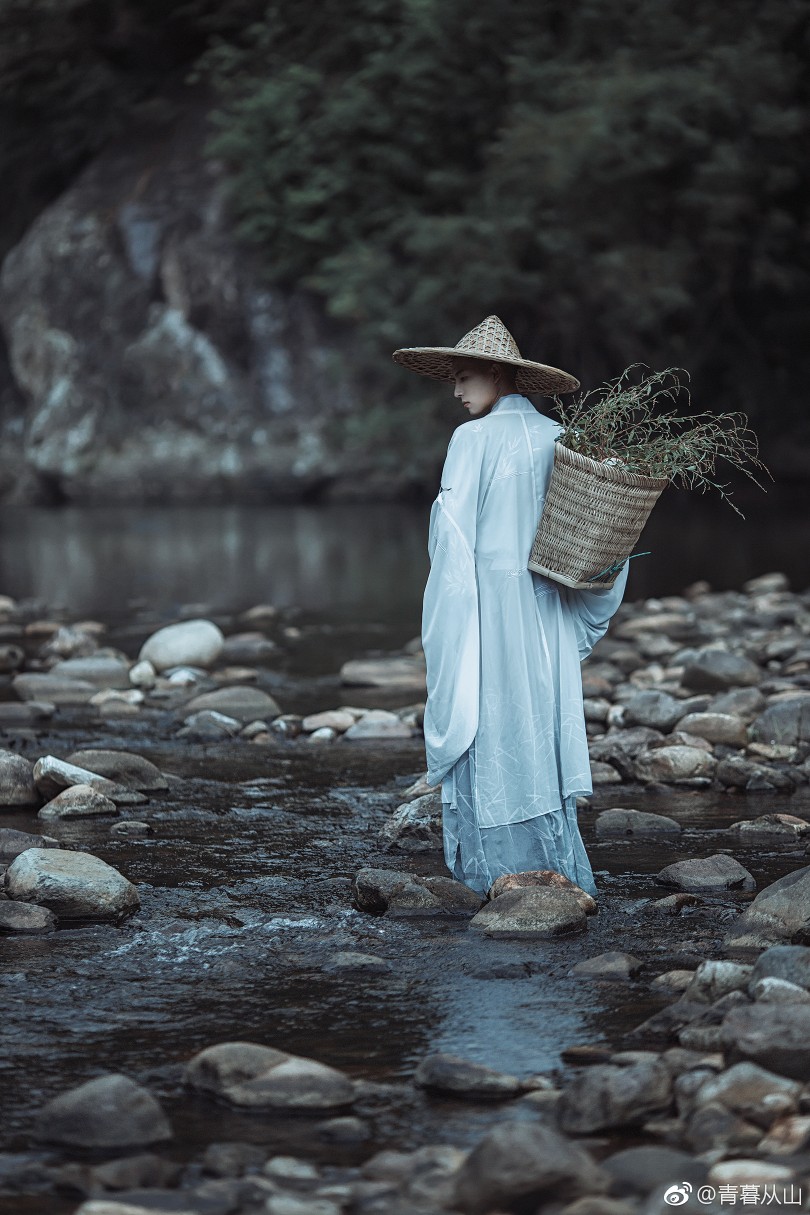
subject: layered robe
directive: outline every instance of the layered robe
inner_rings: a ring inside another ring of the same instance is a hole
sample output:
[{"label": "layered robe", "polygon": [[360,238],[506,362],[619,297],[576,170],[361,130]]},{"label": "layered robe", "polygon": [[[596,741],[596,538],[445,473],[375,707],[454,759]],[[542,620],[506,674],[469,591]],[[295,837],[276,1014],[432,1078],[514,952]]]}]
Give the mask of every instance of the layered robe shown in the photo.
[{"label": "layered robe", "polygon": [[526,397],[513,394],[500,398],[487,415],[461,424],[451,438],[436,500],[431,509],[428,546],[431,566],[423,601],[422,637],[427,667],[427,696],[424,725],[429,784],[442,786],[445,859],[454,875],[482,894],[500,873],[553,867],[593,893],[596,887],[576,822],[576,797],[592,793],[583,704],[580,664],[605,631],[624,593],[627,563],[611,588],[576,592],[526,568],[549,482],[559,424],[539,413]]}]

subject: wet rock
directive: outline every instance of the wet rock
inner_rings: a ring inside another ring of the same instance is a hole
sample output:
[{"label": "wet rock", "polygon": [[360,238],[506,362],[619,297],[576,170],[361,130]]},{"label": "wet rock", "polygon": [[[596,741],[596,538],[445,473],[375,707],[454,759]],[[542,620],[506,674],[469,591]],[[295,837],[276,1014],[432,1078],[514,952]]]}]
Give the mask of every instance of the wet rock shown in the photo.
[{"label": "wet rock", "polygon": [[621,783],[622,779],[620,772],[609,763],[591,760],[590,764],[592,785],[595,787],[604,785]]},{"label": "wet rock", "polygon": [[334,709],[308,715],[302,719],[301,727],[304,732],[310,733],[322,728],[328,728],[340,733],[344,732],[350,728],[356,720],[355,715],[347,710],[339,709]]},{"label": "wet rock", "polygon": [[731,824],[727,830],[745,843],[762,843],[772,845],[782,843],[794,845],[803,839],[810,831],[810,823],[793,815],[776,813],[761,816],[753,820],[741,820]]},{"label": "wet rock", "polygon": [[57,706],[88,704],[91,698],[96,692],[96,686],[88,681],[56,676],[49,673],[27,672],[15,676],[12,681],[12,687],[21,700],[52,703]]},{"label": "wet rock", "polygon": [[251,1143],[239,1141],[229,1141],[209,1144],[205,1151],[202,1161],[202,1172],[218,1177],[242,1177],[246,1172],[259,1170],[265,1162],[267,1153],[265,1148]]},{"label": "wet rock", "polygon": [[248,631],[229,635],[225,638],[223,648],[220,655],[223,661],[230,663],[243,663],[252,664],[261,663],[271,657],[276,658],[279,653],[279,647],[274,641],[258,631]]},{"label": "wet rock", "polygon": [[146,1188],[151,1189],[176,1186],[179,1182],[182,1174],[182,1166],[152,1153],[141,1153],[105,1162],[90,1169],[90,1180],[93,1187],[114,1191]]},{"label": "wet rock", "polygon": [[643,965],[640,959],[630,954],[619,951],[609,951],[584,960],[574,965],[569,972],[578,976],[609,979],[626,979],[631,978],[639,972]]},{"label": "wet rock", "polygon": [[111,834],[136,838],[154,834],[154,828],[146,821],[125,819],[113,824],[110,829]]},{"label": "wet rock", "polygon": [[134,1147],[166,1141],[172,1138],[171,1127],[159,1103],[149,1091],[124,1075],[108,1074],[89,1081],[59,1096],[47,1104],[41,1112],[36,1125],[37,1138],[68,1146],[99,1149]]},{"label": "wet rock", "polygon": [[440,790],[436,790],[402,804],[384,824],[381,831],[381,836],[388,846],[404,852],[413,853],[428,851],[439,851],[443,848],[442,806]]},{"label": "wet rock", "polygon": [[187,737],[202,740],[216,740],[235,736],[239,733],[241,724],[238,719],[213,710],[203,710],[186,717],[184,727],[177,732],[177,737]]},{"label": "wet rock", "polygon": [[[710,1102],[695,1109],[688,1115],[682,1128],[682,1138],[696,1153],[717,1152],[725,1155],[730,1153],[754,1150],[762,1136],[761,1128],[732,1113],[723,1104]],[[669,1209],[662,1206],[660,1210]]]},{"label": "wet rock", "polygon": [[51,755],[47,755],[37,760],[34,766],[33,773],[35,784],[44,798],[51,799],[67,788],[77,785],[87,785],[118,804],[140,804],[147,800],[145,795],[134,789],[128,788],[86,769],[59,759]]},{"label": "wet rock", "polygon": [[503,895],[507,891],[527,887],[536,887],[556,889],[573,894],[585,914],[594,914],[597,910],[596,900],[564,875],[552,870],[535,870],[503,875],[496,879],[486,895],[491,900]]},{"label": "wet rock", "polygon": [[371,974],[375,973],[380,974],[390,972],[392,968],[390,963],[381,957],[356,951],[339,951],[323,966],[323,970],[328,973],[354,972]]},{"label": "wet rock", "polygon": [[708,778],[714,773],[715,761],[711,755],[697,747],[678,745],[640,752],[635,761],[636,773],[639,780],[646,783],[655,782],[676,783],[697,778]]},{"label": "wet rock", "polygon": [[[810,947],[799,945],[776,945],[763,951],[754,964],[750,979],[750,991],[764,978],[777,978],[796,985],[810,991]],[[768,887],[762,892],[763,896],[772,887]]]},{"label": "wet rock", "polygon": [[704,905],[704,900],[696,895],[682,892],[664,897],[653,901],[649,906],[652,910],[674,915],[679,914],[684,908]]},{"label": "wet rock", "polygon": [[425,663],[420,655],[349,660],[340,669],[340,677],[343,685],[381,687],[393,691],[424,692],[426,688]]},{"label": "wet rock", "polygon": [[655,879],[667,886],[675,886],[683,890],[715,890],[734,889],[751,890],[756,888],[755,880],[748,870],[732,857],[722,853],[716,853],[708,857],[691,859],[676,862],[660,870]]},{"label": "wet rock", "polygon": [[427,1090],[460,1096],[474,1100],[491,1099],[504,1099],[515,1096],[523,1089],[520,1080],[516,1077],[450,1054],[438,1053],[423,1058],[415,1071],[413,1079],[416,1086]]},{"label": "wet rock", "polygon": [[156,765],[138,754],[127,751],[96,749],[82,749],[67,755],[66,762],[88,769],[119,784],[146,792],[164,790],[168,788],[168,783],[164,775]]},{"label": "wet rock", "polygon": [[549,888],[524,887],[508,891],[483,906],[470,921],[470,928],[495,938],[542,938],[585,929],[587,925],[587,917],[575,896],[567,891]]},{"label": "wet rock", "polygon": [[557,1106],[557,1120],[561,1129],[567,1132],[580,1134],[624,1126],[638,1125],[651,1115],[667,1110],[672,1100],[672,1078],[668,1068],[654,1057],[646,1061],[623,1066],[610,1063],[594,1065],[577,1075],[563,1087],[561,1098]]},{"label": "wet rock", "polygon": [[691,661],[686,664],[682,678],[683,686],[694,691],[724,691],[736,687],[756,686],[762,679],[762,673],[759,667],[745,656],[725,650],[710,648],[705,648],[697,651]]},{"label": "wet rock", "polygon": [[801,944],[805,940],[810,940],[810,866],[804,866],[784,876],[763,889],[728,930],[726,940],[727,948],[761,948],[781,942]]},{"label": "wet rock", "polygon": [[764,709],[766,702],[765,696],[758,687],[746,687],[732,689],[714,696],[710,702],[709,711],[722,714],[729,714],[738,718],[748,724]]},{"label": "wet rock", "polygon": [[98,858],[89,854],[58,849],[31,848],[23,852],[12,862],[7,872],[7,892],[12,899],[48,907],[61,918],[117,919],[138,909],[140,902],[136,888],[114,868]]},{"label": "wet rock", "polygon": [[93,789],[90,785],[78,784],[65,789],[43,806],[38,812],[39,819],[61,819],[91,817],[101,815],[116,815],[119,811],[114,801]]},{"label": "wet rock", "polygon": [[364,868],[354,878],[352,890],[355,903],[362,910],[377,914],[384,914],[391,910],[401,914],[409,912],[416,913],[434,912],[441,909],[440,902],[415,875],[399,871]]},{"label": "wet rock", "polygon": [[129,670],[129,681],[131,685],[144,689],[150,689],[155,686],[157,673],[151,662],[144,660],[134,663]]},{"label": "wet rock", "polygon": [[68,658],[54,665],[49,671],[49,676],[90,682],[97,688],[126,689],[130,687],[129,672],[129,664],[126,659],[110,656],[93,654],[89,656]]},{"label": "wet rock", "polygon": [[721,1028],[722,1037],[730,1061],[748,1060],[779,1074],[803,1082],[810,1080],[810,1005],[794,1004],[756,1003],[733,1008],[725,1015]]},{"label": "wet rock", "polygon": [[493,1128],[473,1148],[459,1168],[455,1180],[450,1206],[468,1215],[481,1215],[498,1209],[511,1208],[520,1200],[528,1210],[531,1204],[557,1199],[571,1199],[583,1194],[603,1191],[607,1185],[607,1177],[581,1146],[568,1140],[551,1127],[543,1124],[504,1123]]},{"label": "wet rock", "polygon": [[754,720],[751,726],[751,733],[755,741],[771,744],[795,745],[810,743],[810,693],[804,692],[772,704]]},{"label": "wet rock", "polygon": [[54,703],[36,700],[26,701],[16,701],[0,702],[0,729],[9,729],[30,726],[36,722],[51,718],[57,709]]},{"label": "wet rock", "polygon": [[33,847],[41,848],[60,847],[58,841],[49,837],[8,828],[0,828],[0,864],[7,864],[27,849]]},{"label": "wet rock", "polygon": [[437,876],[427,876],[420,879],[428,891],[437,898],[444,912],[454,914],[473,914],[480,907],[482,900],[480,896],[464,884],[448,876],[439,875]]},{"label": "wet rock", "polygon": [[207,619],[193,619],[165,626],[153,633],[143,644],[138,656],[138,661],[149,661],[158,673],[175,666],[188,665],[206,668],[211,667],[220,655],[224,646],[224,636],[216,624]]},{"label": "wet rock", "polygon": [[226,1042],[208,1048],[193,1057],[185,1067],[184,1080],[193,1089],[220,1097],[239,1108],[318,1112],[350,1105],[355,1097],[354,1085],[350,1079],[336,1069],[316,1061],[252,1043],[240,1042]]},{"label": "wet rock", "polygon": [[665,692],[653,690],[645,690],[637,693],[628,700],[625,706],[628,721],[640,726],[644,726],[667,732],[683,717],[686,711],[682,702]]},{"label": "wet rock", "polygon": [[783,1003],[810,1003],[810,992],[795,984],[779,978],[768,976],[749,986],[749,993],[753,999],[760,1002]]},{"label": "wet rock", "polygon": [[412,731],[396,714],[382,709],[372,709],[367,712],[346,730],[343,737],[351,740],[360,739],[393,738],[411,737]]},{"label": "wet rock", "polygon": [[210,710],[232,717],[243,723],[258,719],[264,720],[278,716],[281,711],[276,701],[261,689],[244,685],[237,685],[202,694],[195,697],[184,706],[183,712],[188,715],[205,710]]},{"label": "wet rock", "polygon": [[730,992],[746,990],[751,977],[752,969],[750,965],[719,959],[709,959],[700,963],[693,975],[692,980],[684,994],[686,1000],[711,1004]]},{"label": "wet rock", "polygon": [[719,762],[714,773],[718,782],[725,787],[741,788],[747,791],[755,791],[757,788],[790,791],[794,788],[794,782],[790,776],[775,769],[739,756],[733,756]]},{"label": "wet rock", "polygon": [[277,1155],[267,1160],[262,1170],[263,1174],[285,1187],[304,1190],[312,1189],[321,1178],[318,1170],[311,1162],[292,1156],[285,1156]]},{"label": "wet rock", "polygon": [[315,1130],[319,1138],[325,1141],[340,1144],[354,1144],[367,1141],[371,1136],[371,1131],[368,1125],[361,1119],[354,1116],[346,1115],[323,1120],[316,1125]]},{"label": "wet rock", "polygon": [[35,806],[40,804],[41,798],[34,781],[34,768],[31,762],[12,751],[0,750],[0,807]]},{"label": "wet rock", "polygon": [[675,820],[663,815],[624,808],[613,808],[601,812],[597,817],[594,824],[597,836],[601,837],[622,836],[641,836],[674,835],[681,833],[683,827]]},{"label": "wet rock", "polygon": [[651,987],[655,989],[661,989],[665,991],[673,991],[682,993],[688,987],[692,980],[694,972],[690,970],[676,969],[663,973],[652,980]]},{"label": "wet rock", "polygon": [[744,722],[739,718],[732,715],[714,712],[705,712],[701,713],[691,713],[682,718],[678,724],[680,730],[701,737],[714,744],[722,744],[735,747],[745,747],[748,741],[748,731]]},{"label": "wet rock", "polygon": [[402,795],[403,801],[411,801],[415,799],[438,791],[441,795],[441,785],[436,786],[432,786],[427,783],[426,774],[422,775],[406,789]]},{"label": "wet rock", "polygon": [[810,1116],[804,1115],[789,1116],[774,1121],[768,1133],[757,1146],[757,1151],[766,1156],[790,1156],[800,1151],[810,1143]]},{"label": "wet rock", "polygon": [[[612,1179],[611,1193],[645,1195],[661,1184],[667,1185],[688,1182],[694,1189],[706,1180],[707,1165],[684,1152],[671,1147],[645,1144],[621,1150],[602,1160],[602,1167]],[[575,1215],[570,1207],[566,1215]]]},{"label": "wet rock", "polygon": [[307,743],[314,744],[331,743],[338,737],[338,733],[335,729],[325,726],[317,729],[310,734],[307,739]]},{"label": "wet rock", "polygon": [[733,1113],[767,1130],[777,1118],[797,1112],[802,1085],[750,1062],[738,1062],[718,1075],[706,1080],[697,1092],[695,1100],[698,1107],[712,1101],[722,1104]]},{"label": "wet rock", "polygon": [[0,933],[37,935],[54,931],[57,925],[57,917],[47,908],[30,903],[0,900]]}]

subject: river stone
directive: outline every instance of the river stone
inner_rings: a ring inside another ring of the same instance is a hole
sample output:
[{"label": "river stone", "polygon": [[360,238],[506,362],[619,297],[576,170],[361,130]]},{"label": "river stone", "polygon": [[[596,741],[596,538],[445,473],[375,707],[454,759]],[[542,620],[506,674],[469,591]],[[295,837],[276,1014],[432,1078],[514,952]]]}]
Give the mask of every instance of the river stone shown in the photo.
[{"label": "river stone", "polygon": [[[708,1165],[683,1151],[662,1145],[645,1144],[621,1150],[602,1160],[601,1166],[612,1178],[611,1193],[645,1195],[661,1184],[668,1185],[687,1182],[695,1188],[706,1180]],[[600,1215],[600,1211],[593,1211],[590,1215]],[[589,1215],[588,1211],[583,1210],[581,1215]],[[577,1215],[572,1208],[569,1215]]]},{"label": "river stone", "polygon": [[49,909],[31,903],[17,902],[10,900],[0,901],[0,933],[21,934],[39,934],[54,931],[57,924],[57,918]]},{"label": "river stone", "polygon": [[652,836],[664,834],[679,834],[683,827],[674,819],[654,813],[622,808],[613,808],[601,812],[597,817],[594,824],[597,836],[601,837],[620,836]]},{"label": "river stone", "polygon": [[715,696],[711,700],[708,711],[713,713],[728,714],[739,718],[749,725],[765,707],[766,701],[764,695],[758,687],[747,687],[733,689]]},{"label": "river stone", "polygon": [[7,864],[27,849],[34,847],[41,848],[60,847],[59,842],[47,836],[33,834],[10,828],[0,828],[0,863]]},{"label": "river stone", "polygon": [[49,671],[50,676],[82,680],[95,684],[96,688],[130,689],[129,664],[125,659],[102,655],[88,655],[90,656],[68,658],[54,665]]},{"label": "river stone", "polygon": [[49,908],[62,918],[116,919],[138,909],[140,902],[136,888],[114,868],[99,858],[90,854],[57,849],[29,848],[12,862],[7,872],[7,892],[12,899],[36,903]]},{"label": "river stone", "polygon": [[761,816],[753,820],[740,820],[730,825],[727,830],[745,843],[759,843],[772,844],[785,843],[794,845],[810,832],[810,824],[805,820],[789,814],[775,813]]},{"label": "river stone", "polygon": [[52,717],[56,710],[55,704],[51,702],[33,700],[29,701],[14,701],[0,702],[0,730],[29,726],[35,722]]},{"label": "river stone", "polygon": [[810,866],[804,866],[784,876],[763,889],[727,931],[726,944],[728,948],[761,948],[780,942],[801,944],[810,938]]},{"label": "river stone", "polygon": [[606,1176],[582,1146],[568,1140],[549,1125],[507,1122],[495,1126],[474,1146],[458,1169],[449,1208],[470,1215],[485,1215],[490,1211],[513,1209],[520,1203],[520,1210],[535,1210],[535,1204],[551,1199],[572,1199],[582,1194],[603,1191],[607,1185]]},{"label": "river stone", "polygon": [[168,783],[164,775],[156,765],[138,754],[127,751],[96,749],[83,749],[74,752],[67,756],[66,762],[82,767],[125,786],[148,792],[168,789]]},{"label": "river stone", "polygon": [[323,1063],[252,1043],[240,1042],[226,1042],[207,1048],[193,1057],[185,1067],[184,1080],[191,1088],[218,1096],[241,1108],[320,1112],[350,1105],[355,1098],[355,1087],[352,1081],[340,1071]]},{"label": "river stone", "polygon": [[676,783],[680,781],[709,777],[713,774],[715,762],[712,756],[698,747],[679,745],[674,745],[643,751],[636,756],[635,764],[637,777],[643,782],[659,782]]},{"label": "river stone", "polygon": [[96,686],[89,681],[57,676],[43,672],[27,672],[16,675],[12,681],[12,687],[21,700],[27,701],[48,702],[58,706],[73,705],[86,705],[97,690]]},{"label": "river stone", "polygon": [[682,677],[683,686],[694,691],[723,691],[735,687],[755,686],[762,681],[762,672],[756,664],[744,656],[725,650],[705,648],[695,652],[693,658],[686,664]]},{"label": "river stone", "polygon": [[[810,992],[810,947],[799,945],[777,945],[769,948],[760,954],[753,966],[749,984],[749,992],[753,993],[753,988],[764,978],[777,978],[798,986]],[[762,894],[767,893],[768,887]]]},{"label": "river stone", "polygon": [[642,961],[633,955],[619,951],[608,951],[576,963],[568,973],[584,977],[612,979],[624,979],[631,978],[639,972],[643,965]]},{"label": "river stone", "polygon": [[362,910],[377,914],[383,914],[389,911],[421,913],[441,910],[439,901],[414,874],[398,871],[364,868],[357,873],[353,882],[353,895],[356,905]]},{"label": "river stone", "polygon": [[279,649],[278,644],[259,631],[248,631],[229,635],[225,637],[221,656],[222,660],[231,663],[253,664],[260,663],[271,656],[277,656]]},{"label": "river stone", "polygon": [[722,853],[717,853],[705,858],[693,858],[676,862],[663,868],[656,876],[656,880],[665,885],[674,886],[683,890],[719,890],[732,889],[753,890],[757,886],[754,877],[734,858]]},{"label": "river stone", "polygon": [[803,693],[772,704],[753,721],[751,728],[752,735],[755,741],[773,744],[799,745],[810,742],[810,694]]},{"label": "river stone", "polygon": [[311,714],[303,718],[301,726],[303,732],[311,733],[321,728],[329,728],[341,733],[345,731],[355,723],[355,716],[347,710],[341,709],[333,709]]},{"label": "river stone", "polygon": [[47,755],[37,760],[34,766],[33,775],[37,788],[46,799],[53,798],[64,789],[77,785],[88,785],[118,804],[139,804],[147,801],[146,796],[136,790],[127,788],[87,769],[69,763],[51,755]]},{"label": "river stone", "polygon": [[154,833],[154,829],[149,823],[139,820],[124,819],[113,824],[110,828],[110,834],[119,835],[136,838],[146,836]]},{"label": "river stone", "polygon": [[481,931],[489,937],[504,938],[546,938],[573,931],[581,931],[587,927],[587,917],[575,896],[567,891],[541,887],[524,887],[507,891],[494,900],[486,903],[470,920],[470,928]]},{"label": "river stone", "polygon": [[757,763],[736,754],[720,761],[715,770],[715,777],[720,784],[726,787],[742,788],[747,791],[768,790],[780,790],[789,792],[795,787],[793,779],[786,773],[762,763]]},{"label": "river stone", "polygon": [[47,1104],[40,1113],[36,1127],[36,1134],[39,1139],[68,1146],[97,1149],[137,1147],[172,1139],[172,1129],[159,1103],[149,1091],[124,1075],[107,1074],[87,1082],[59,1096]]},{"label": "river stone", "polygon": [[699,1002],[712,1003],[732,991],[745,991],[750,980],[752,969],[750,965],[722,959],[707,959],[700,963],[695,971],[691,981],[684,994],[684,999]]},{"label": "river stone", "polygon": [[420,655],[349,660],[340,669],[340,677],[343,685],[380,687],[393,691],[424,692],[426,688],[425,661]]},{"label": "river stone", "polygon": [[714,712],[689,713],[678,722],[679,730],[701,737],[712,743],[738,747],[746,747],[748,740],[748,733],[745,723],[739,718],[733,715]]},{"label": "river stone", "polygon": [[734,1007],[727,1012],[721,1026],[721,1035],[731,1062],[742,1059],[751,1061],[789,1078],[804,1082],[810,1081],[810,1005],[798,1003],[779,1004],[769,1003],[756,1003]]},{"label": "river stone", "polygon": [[590,763],[591,781],[594,788],[600,786],[622,783],[622,776],[612,764],[592,759]]},{"label": "river stone", "polygon": [[11,750],[0,750],[0,807],[35,806],[40,804],[41,798],[34,781],[34,765],[29,761]]},{"label": "river stone", "polygon": [[438,1053],[425,1057],[416,1068],[413,1079],[415,1086],[429,1090],[461,1096],[474,1100],[487,1099],[502,1099],[516,1096],[523,1088],[521,1081],[516,1077],[450,1054]]},{"label": "river stone", "polygon": [[669,1069],[655,1057],[627,1065],[597,1064],[574,1076],[563,1088],[556,1110],[557,1123],[563,1131],[578,1134],[640,1124],[656,1113],[664,1112],[670,1104],[672,1079]]},{"label": "river stone", "polygon": [[597,910],[596,900],[564,875],[552,870],[533,870],[501,875],[495,880],[487,893],[487,897],[491,900],[499,897],[507,891],[527,887],[537,887],[557,889],[568,892],[576,898],[582,910],[589,914],[594,914]]},{"label": "river stone", "polygon": [[442,805],[440,789],[414,799],[399,806],[394,813],[382,826],[381,835],[388,847],[411,853],[430,851],[441,851],[443,846]]},{"label": "river stone", "polygon": [[235,685],[199,695],[193,698],[183,708],[184,715],[191,715],[197,712],[211,710],[236,719],[242,724],[259,718],[263,720],[278,716],[281,711],[276,701],[269,695],[260,689],[245,685]]},{"label": "river stone", "polygon": [[138,661],[149,661],[158,673],[172,667],[186,665],[208,668],[218,659],[224,646],[224,636],[216,624],[209,620],[199,618],[176,623],[161,628],[151,635],[143,644],[138,655]]},{"label": "river stone", "polygon": [[794,983],[771,976],[767,976],[748,986],[749,993],[755,1001],[777,1003],[787,1003],[791,1002],[810,1003],[810,992]]},{"label": "river stone", "polygon": [[362,739],[391,738],[410,738],[412,734],[412,729],[394,713],[381,709],[371,709],[345,731],[343,737],[349,740]]},{"label": "river stone", "polygon": [[151,662],[145,661],[140,661],[133,664],[129,670],[129,682],[133,686],[145,689],[149,689],[153,688],[156,682],[157,673]]},{"label": "river stone", "polygon": [[111,799],[96,791],[90,785],[78,784],[65,789],[41,808],[38,813],[39,819],[58,819],[90,817],[98,815],[116,815],[119,809]]},{"label": "river stone", "polygon": [[684,716],[685,710],[682,702],[665,692],[654,690],[646,690],[635,693],[625,704],[627,719],[637,725],[650,727],[667,732]]}]

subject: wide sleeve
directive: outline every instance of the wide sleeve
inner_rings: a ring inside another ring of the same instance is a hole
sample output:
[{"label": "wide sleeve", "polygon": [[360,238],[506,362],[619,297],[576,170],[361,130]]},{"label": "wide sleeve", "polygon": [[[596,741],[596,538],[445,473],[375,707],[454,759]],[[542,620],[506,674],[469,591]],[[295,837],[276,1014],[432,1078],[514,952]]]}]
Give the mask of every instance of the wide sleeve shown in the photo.
[{"label": "wide sleeve", "polygon": [[431,566],[423,598],[422,640],[426,663],[427,694],[424,721],[428,784],[437,786],[474,739],[478,724],[479,670],[480,665],[478,591],[475,561],[475,546],[483,477],[484,437],[480,430],[467,434],[467,423],[457,429],[452,438],[442,472],[440,492],[432,508],[428,548]]},{"label": "wide sleeve", "polygon": [[624,594],[628,573],[629,561],[626,561],[612,587],[595,590],[577,590],[560,586],[561,599],[565,608],[570,614],[577,642],[580,660],[586,659],[608,628],[611,619],[620,605]]}]

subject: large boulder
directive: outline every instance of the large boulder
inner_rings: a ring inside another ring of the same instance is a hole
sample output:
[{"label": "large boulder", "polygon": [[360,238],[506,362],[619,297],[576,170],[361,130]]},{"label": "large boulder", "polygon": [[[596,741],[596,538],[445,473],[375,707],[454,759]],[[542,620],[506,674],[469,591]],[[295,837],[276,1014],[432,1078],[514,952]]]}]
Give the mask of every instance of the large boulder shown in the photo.
[{"label": "large boulder", "polygon": [[721,1036],[729,1057],[732,1061],[749,1060],[768,1070],[805,1083],[810,1080],[810,1003],[758,1003],[734,1007],[726,1013],[721,1026]]},{"label": "large boulder", "polygon": [[487,894],[488,900],[496,899],[508,891],[528,887],[549,888],[568,892],[576,898],[583,911],[590,915],[597,911],[597,904],[594,898],[564,875],[554,870],[545,869],[522,871],[515,873],[504,874],[495,879]]},{"label": "large boulder", "polygon": [[344,1073],[318,1061],[249,1042],[225,1042],[207,1048],[193,1057],[186,1066],[184,1076],[186,1084],[198,1091],[216,1096],[239,1108],[308,1112],[323,1112],[348,1106],[355,1100],[355,1085]]},{"label": "large boulder", "polygon": [[587,929],[587,916],[574,893],[549,887],[521,887],[507,891],[483,906],[470,920],[470,928],[495,938],[547,938],[570,932]]},{"label": "large boulder", "polygon": [[474,1100],[504,1099],[516,1096],[523,1088],[521,1081],[516,1077],[463,1058],[443,1053],[435,1053],[424,1058],[417,1067],[414,1076],[414,1084],[418,1087],[436,1092],[463,1097]]},{"label": "large boulder", "polygon": [[691,891],[707,891],[731,889],[755,890],[756,882],[752,875],[735,859],[723,853],[717,853],[705,858],[695,858],[679,861],[663,868],[656,876],[656,880],[665,885]]},{"label": "large boulder", "polygon": [[108,1074],[89,1081],[57,1097],[48,1103],[40,1113],[36,1128],[37,1138],[65,1146],[92,1149],[125,1149],[166,1141],[172,1138],[172,1129],[158,1101],[149,1091],[124,1075]]},{"label": "large boulder", "polygon": [[78,784],[66,789],[45,804],[38,812],[39,819],[65,819],[91,817],[99,815],[116,815],[119,809],[112,800],[88,785]]},{"label": "large boulder", "polygon": [[801,944],[810,943],[810,866],[804,866],[784,876],[763,889],[728,930],[725,943],[731,948],[759,948],[780,942]]},{"label": "large boulder", "polygon": [[224,636],[218,626],[210,620],[199,618],[184,621],[162,627],[150,636],[142,645],[138,657],[138,661],[149,661],[157,672],[161,672],[171,667],[187,665],[206,668],[211,666],[219,656],[224,646]]},{"label": "large boulder", "polygon": [[567,1132],[580,1134],[625,1126],[638,1125],[653,1115],[668,1110],[672,1096],[672,1077],[668,1068],[655,1058],[627,1065],[607,1064],[593,1065],[576,1075],[564,1086],[556,1110],[557,1121],[561,1129]]},{"label": "large boulder", "polygon": [[89,854],[58,849],[28,848],[14,860],[7,870],[7,892],[12,899],[33,903],[50,908],[61,918],[76,919],[117,919],[138,909],[140,902],[136,888],[113,867],[99,858]]},{"label": "large boulder", "polygon": [[749,990],[753,990],[760,981],[767,978],[779,979],[810,991],[810,947],[798,945],[777,945],[764,950],[759,956],[753,966],[749,982]]},{"label": "large boulder", "polygon": [[57,923],[57,918],[49,909],[33,904],[4,900],[0,904],[0,933],[23,935],[31,935],[51,932],[55,930]]},{"label": "large boulder", "polygon": [[475,1145],[458,1170],[450,1206],[468,1215],[483,1215],[491,1211],[508,1209],[535,1210],[540,1205],[556,1200],[570,1200],[584,1194],[601,1193],[607,1189],[608,1179],[584,1148],[567,1139],[549,1125],[508,1122],[494,1127]]},{"label": "large boulder", "polygon": [[362,910],[377,914],[387,914],[391,917],[453,913],[471,913],[480,906],[482,899],[462,883],[445,876],[424,877],[406,872],[368,867],[358,871],[353,882],[352,891],[355,904]]},{"label": "large boulder", "polygon": [[58,841],[49,837],[8,828],[0,828],[0,864],[8,864],[23,852],[32,847],[40,848],[59,847]]}]

